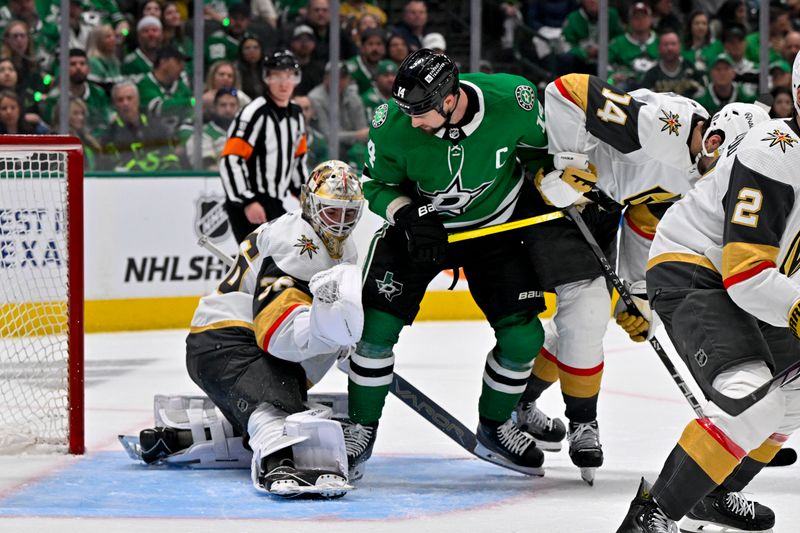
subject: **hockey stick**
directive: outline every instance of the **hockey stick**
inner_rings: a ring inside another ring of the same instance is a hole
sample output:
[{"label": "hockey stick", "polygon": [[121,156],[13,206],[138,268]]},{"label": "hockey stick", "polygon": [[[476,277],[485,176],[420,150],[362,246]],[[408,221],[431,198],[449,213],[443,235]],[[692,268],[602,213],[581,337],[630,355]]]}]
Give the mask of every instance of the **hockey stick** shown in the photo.
[{"label": "hockey stick", "polygon": [[[698,383],[711,400],[724,411],[732,416],[736,416],[760,400],[770,392],[800,377],[800,362],[797,362],[778,374],[771,380],[743,398],[734,399],[720,393],[711,387],[705,387]],[[636,316],[641,316],[629,292],[614,270],[575,206],[570,206],[564,210],[577,226],[602,268],[604,277],[612,284],[630,313]],[[653,336],[649,341],[659,358],[691,406],[698,418],[704,418],[705,416],[699,403],[689,389],[687,385],[657,339]],[[791,447],[780,450],[767,466],[784,466],[793,464],[797,458],[796,452]]]},{"label": "hockey stick", "polygon": [[[530,475],[538,475],[527,471],[519,470],[511,463],[492,461],[476,453],[477,439],[473,431],[468,428],[452,415],[395,372],[389,390],[397,398],[429,422],[466,451],[479,458],[505,468]],[[234,260],[209,240],[205,235],[198,240],[198,245],[204,248],[221,260],[229,267],[234,264]]]},{"label": "hockey stick", "polygon": [[489,235],[533,225],[564,217],[563,211],[555,211],[550,213],[487,227],[455,233],[448,235],[448,242],[451,243]]}]

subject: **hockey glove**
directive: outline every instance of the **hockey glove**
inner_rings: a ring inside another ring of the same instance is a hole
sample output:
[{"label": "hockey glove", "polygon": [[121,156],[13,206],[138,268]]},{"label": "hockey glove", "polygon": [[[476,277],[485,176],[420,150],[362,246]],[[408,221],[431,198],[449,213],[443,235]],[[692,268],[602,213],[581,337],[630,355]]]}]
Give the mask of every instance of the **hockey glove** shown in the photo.
[{"label": "hockey glove", "polygon": [[800,338],[800,300],[795,302],[790,310],[788,317],[788,325],[790,330],[795,337]]},{"label": "hockey glove", "polygon": [[413,262],[440,264],[444,261],[447,243],[447,233],[435,209],[431,203],[423,204],[417,202],[405,206],[399,209],[395,215],[395,225],[404,232],[408,241],[408,250]]},{"label": "hockey glove", "polygon": [[654,331],[657,326],[657,318],[650,308],[647,298],[646,287],[645,281],[637,281],[630,285],[626,284],[639,313],[632,313],[628,311],[626,306],[620,297],[615,307],[615,316],[617,324],[627,333],[634,342],[643,342],[654,336]]}]

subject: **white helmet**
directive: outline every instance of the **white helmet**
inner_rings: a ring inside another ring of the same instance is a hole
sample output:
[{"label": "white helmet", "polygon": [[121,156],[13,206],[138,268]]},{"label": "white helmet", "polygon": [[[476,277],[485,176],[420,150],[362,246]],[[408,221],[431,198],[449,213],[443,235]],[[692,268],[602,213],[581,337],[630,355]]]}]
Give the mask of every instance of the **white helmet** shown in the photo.
[{"label": "white helmet", "polygon": [[304,217],[322,240],[332,258],[341,259],[344,242],[352,231],[362,214],[364,203],[364,196],[359,178],[355,171],[346,163],[336,160],[330,160],[319,164],[310,173],[307,183],[303,186],[300,199]]},{"label": "white helmet", "polygon": [[[758,123],[770,120],[769,114],[763,108],[756,104],[740,103],[736,102],[726,105],[710,119],[710,124],[702,138],[702,154],[706,157],[717,157],[725,146],[739,135],[746,132]],[[714,153],[709,153],[705,146],[706,140],[713,134],[721,134],[723,138],[721,144]]]}]

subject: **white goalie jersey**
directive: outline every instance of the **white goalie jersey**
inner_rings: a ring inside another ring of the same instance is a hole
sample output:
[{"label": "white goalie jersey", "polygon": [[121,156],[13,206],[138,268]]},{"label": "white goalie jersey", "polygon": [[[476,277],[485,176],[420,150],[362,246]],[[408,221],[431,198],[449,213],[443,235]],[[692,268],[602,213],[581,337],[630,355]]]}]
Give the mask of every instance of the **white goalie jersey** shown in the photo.
[{"label": "white goalie jersey", "polygon": [[[731,142],[713,170],[709,172],[687,196],[671,207],[659,224],[648,262],[648,279],[655,268],[662,286],[706,288],[725,288],[735,303],[757,318],[778,327],[790,325],[800,297],[800,176],[796,173],[800,165],[800,128],[794,119],[764,121]],[[795,315],[795,331],[798,319]]]},{"label": "white goalie jersey", "polygon": [[[360,300],[361,284],[355,246],[350,240],[346,240],[341,260],[332,259],[322,241],[298,210],[284,215],[270,223],[261,226],[241,243],[236,261],[216,290],[201,299],[191,323],[191,333],[197,333],[226,328],[238,328],[243,333],[252,332],[256,343],[266,352],[276,357],[302,364],[309,382],[316,383],[332,365],[341,350],[357,341],[363,327],[363,313]],[[321,273],[323,286],[326,279],[335,282],[332,293],[321,299],[313,296],[327,291],[311,278]]]},{"label": "white goalie jersey", "polygon": [[597,187],[620,204],[633,205],[674,200],[689,191],[698,175],[689,150],[692,126],[700,119],[708,119],[708,113],[693,100],[669,93],[657,93],[644,89],[626,93],[606,83],[596,76],[569,73],[548,84],[545,93],[545,119],[550,153],[573,152],[585,154],[597,170]]}]

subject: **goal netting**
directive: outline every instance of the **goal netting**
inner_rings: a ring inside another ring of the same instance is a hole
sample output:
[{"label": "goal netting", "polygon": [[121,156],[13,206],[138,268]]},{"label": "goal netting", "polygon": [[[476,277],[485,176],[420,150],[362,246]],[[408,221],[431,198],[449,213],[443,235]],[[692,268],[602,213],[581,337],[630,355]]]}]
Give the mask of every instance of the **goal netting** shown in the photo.
[{"label": "goal netting", "polygon": [[74,453],[83,453],[83,299],[82,192],[83,164],[82,151],[78,139],[65,136],[0,136],[0,453],[68,451]]}]

